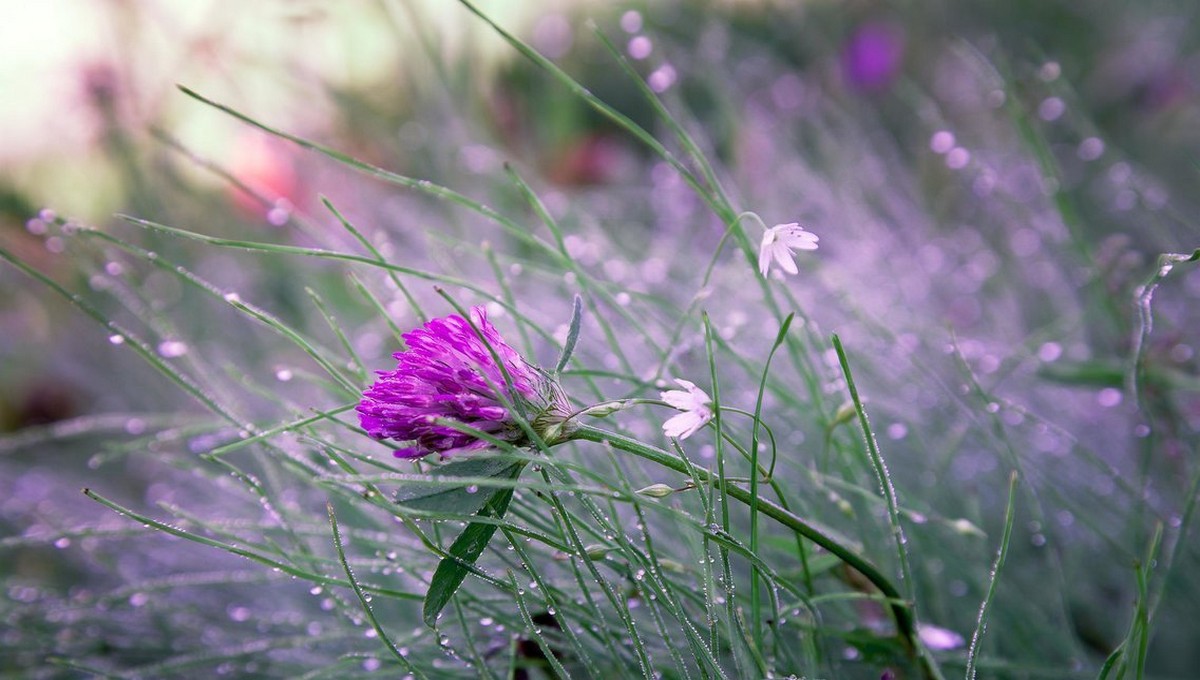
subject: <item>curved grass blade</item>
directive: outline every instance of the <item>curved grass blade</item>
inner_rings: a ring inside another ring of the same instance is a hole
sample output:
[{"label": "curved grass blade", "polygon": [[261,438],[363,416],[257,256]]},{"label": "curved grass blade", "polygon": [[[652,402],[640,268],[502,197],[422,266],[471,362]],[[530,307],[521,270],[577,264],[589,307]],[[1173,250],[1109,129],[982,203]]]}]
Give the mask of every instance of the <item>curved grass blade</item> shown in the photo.
[{"label": "curved grass blade", "polygon": [[965,678],[971,680],[975,679],[979,652],[979,644],[986,629],[989,612],[995,593],[1000,571],[1004,564],[1006,558],[1011,536],[1015,512],[1015,495],[1018,478],[1018,474],[1014,471],[1010,477],[1010,482],[1004,529],[996,559],[992,568],[987,592],[980,606],[975,629],[972,636],[967,658]]},{"label": "curved grass blade", "polygon": [[330,503],[327,508],[335,546],[339,561],[348,580],[363,609],[366,616],[373,628],[392,654],[409,673],[413,673],[414,669],[406,657],[398,648],[381,625],[375,616],[366,593],[355,577],[345,554],[342,538],[332,504]]}]

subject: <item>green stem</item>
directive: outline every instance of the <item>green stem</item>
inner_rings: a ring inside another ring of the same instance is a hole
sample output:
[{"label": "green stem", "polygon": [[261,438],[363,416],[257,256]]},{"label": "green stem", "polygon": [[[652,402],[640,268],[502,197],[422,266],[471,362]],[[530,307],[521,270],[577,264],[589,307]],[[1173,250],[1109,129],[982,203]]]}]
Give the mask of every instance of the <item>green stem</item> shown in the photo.
[{"label": "green stem", "polygon": [[[924,676],[928,678],[940,678],[941,674],[928,656],[921,653],[922,647],[917,635],[916,624],[910,606],[891,582],[878,568],[810,523],[769,500],[760,497],[757,501],[758,511],[817,544],[859,572],[878,589],[887,601],[899,632],[909,648],[910,653],[919,658]],[[604,443],[683,474],[694,474],[701,482],[715,482],[713,473],[700,469],[689,469],[686,461],[663,450],[617,433],[588,426],[581,426],[570,435],[572,439]],[[720,491],[749,506],[752,497],[748,490],[726,484]]]}]

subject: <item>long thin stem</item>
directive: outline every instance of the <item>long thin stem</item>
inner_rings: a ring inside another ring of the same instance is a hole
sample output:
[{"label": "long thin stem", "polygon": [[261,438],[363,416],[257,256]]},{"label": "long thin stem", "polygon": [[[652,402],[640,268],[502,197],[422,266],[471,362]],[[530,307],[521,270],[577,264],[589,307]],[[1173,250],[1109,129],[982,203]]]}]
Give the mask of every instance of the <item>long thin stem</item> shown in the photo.
[{"label": "long thin stem", "polygon": [[[822,529],[768,500],[760,497],[757,502],[758,511],[820,546],[859,572],[878,589],[886,600],[896,622],[899,633],[913,655],[919,659],[925,678],[942,678],[940,672],[928,655],[919,653],[922,647],[917,634],[915,620],[909,603],[905,601],[897,588],[879,569]],[[614,432],[588,426],[581,426],[572,435],[573,439],[604,443],[683,474],[694,474],[700,482],[716,483],[715,476],[705,470],[689,466],[686,461],[668,452]],[[749,506],[752,498],[748,491],[737,486],[725,485],[719,490],[729,497]]]}]

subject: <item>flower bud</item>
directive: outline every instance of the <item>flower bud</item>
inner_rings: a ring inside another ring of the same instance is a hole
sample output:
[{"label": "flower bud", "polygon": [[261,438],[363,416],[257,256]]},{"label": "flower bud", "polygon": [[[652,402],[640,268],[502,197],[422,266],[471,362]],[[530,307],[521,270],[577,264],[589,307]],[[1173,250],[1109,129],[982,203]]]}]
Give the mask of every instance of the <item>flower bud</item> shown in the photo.
[{"label": "flower bud", "polygon": [[613,401],[603,402],[590,407],[580,413],[580,415],[585,415],[596,418],[603,418],[625,409],[629,407],[629,402],[625,400],[615,400]]},{"label": "flower bud", "polygon": [[637,494],[654,498],[664,498],[674,493],[674,489],[667,485],[659,483],[660,484],[653,484],[637,491]]}]

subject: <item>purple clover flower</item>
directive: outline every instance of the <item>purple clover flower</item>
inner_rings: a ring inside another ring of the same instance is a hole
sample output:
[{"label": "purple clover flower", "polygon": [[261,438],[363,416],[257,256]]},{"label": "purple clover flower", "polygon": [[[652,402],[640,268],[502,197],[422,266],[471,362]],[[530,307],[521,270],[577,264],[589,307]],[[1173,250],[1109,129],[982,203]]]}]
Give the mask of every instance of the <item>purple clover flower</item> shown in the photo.
[{"label": "purple clover flower", "polygon": [[562,439],[569,406],[560,388],[548,375],[525,361],[500,335],[496,328],[489,322],[482,307],[474,307],[470,313],[473,325],[457,314],[435,319],[403,335],[409,350],[393,354],[398,362],[396,370],[377,371],[378,379],[365,390],[357,409],[362,426],[374,438],[412,442],[408,447],[393,452],[399,458],[419,458],[435,452],[443,456],[490,447],[491,443],[435,421],[439,419],[452,420],[519,446],[530,443],[511,409],[515,408],[549,444]]}]

